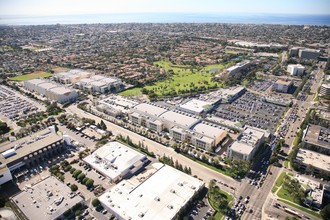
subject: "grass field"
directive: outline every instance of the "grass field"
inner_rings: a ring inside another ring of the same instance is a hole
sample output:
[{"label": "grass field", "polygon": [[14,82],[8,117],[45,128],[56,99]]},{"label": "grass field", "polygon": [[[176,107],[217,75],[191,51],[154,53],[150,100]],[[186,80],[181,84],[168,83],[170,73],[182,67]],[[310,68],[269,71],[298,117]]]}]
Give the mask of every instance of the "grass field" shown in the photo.
[{"label": "grass field", "polygon": [[[148,85],[144,87],[146,89],[155,93],[157,97],[179,95],[188,94],[191,92],[199,90],[200,91],[208,90],[208,89],[221,87],[223,85],[221,83],[212,81],[213,73],[208,72],[209,70],[216,69],[224,69],[227,65],[219,64],[206,66],[206,67],[199,71],[196,69],[192,70],[189,66],[179,65],[181,66],[173,65],[170,62],[160,61],[152,64],[161,67],[171,76],[165,80],[157,81],[152,85]],[[128,96],[132,96],[142,94],[142,88],[133,88],[122,92],[120,95]]]},{"label": "grass field", "polygon": [[52,74],[45,72],[41,72],[41,71],[39,72],[35,72],[30,74],[15,76],[16,77],[9,78],[9,80],[14,81],[24,81],[36,78],[46,78],[52,76]]}]

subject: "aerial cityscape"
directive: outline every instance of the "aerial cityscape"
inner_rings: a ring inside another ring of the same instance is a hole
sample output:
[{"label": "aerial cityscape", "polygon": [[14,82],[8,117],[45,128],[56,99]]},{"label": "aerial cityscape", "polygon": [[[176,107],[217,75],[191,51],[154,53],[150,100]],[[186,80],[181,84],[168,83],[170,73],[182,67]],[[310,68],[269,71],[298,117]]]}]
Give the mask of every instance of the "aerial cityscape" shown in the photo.
[{"label": "aerial cityscape", "polygon": [[213,0],[151,1],[147,0],[107,1],[43,0],[1,0],[0,8],[0,220],[62,220],[66,219],[93,220],[239,220],[272,220],[317,219],[330,220],[330,2],[325,0],[274,1],[261,4],[258,0],[217,1]]}]

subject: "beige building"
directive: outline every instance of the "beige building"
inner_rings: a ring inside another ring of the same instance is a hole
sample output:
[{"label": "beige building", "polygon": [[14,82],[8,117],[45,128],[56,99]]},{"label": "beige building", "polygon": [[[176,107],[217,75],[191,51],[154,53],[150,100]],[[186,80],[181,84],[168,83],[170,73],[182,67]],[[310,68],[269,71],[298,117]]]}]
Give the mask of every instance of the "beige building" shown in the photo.
[{"label": "beige building", "polygon": [[281,79],[277,80],[273,86],[273,90],[277,91],[278,92],[287,93],[292,86],[293,86],[293,82],[290,80],[284,80]]},{"label": "beige building", "polygon": [[255,154],[261,145],[262,144],[264,143],[265,139],[269,137],[269,133],[264,130],[252,127],[246,127],[244,131],[240,134],[236,141],[232,143],[232,145],[228,148],[227,153],[227,157],[231,159],[246,160],[252,160]]}]

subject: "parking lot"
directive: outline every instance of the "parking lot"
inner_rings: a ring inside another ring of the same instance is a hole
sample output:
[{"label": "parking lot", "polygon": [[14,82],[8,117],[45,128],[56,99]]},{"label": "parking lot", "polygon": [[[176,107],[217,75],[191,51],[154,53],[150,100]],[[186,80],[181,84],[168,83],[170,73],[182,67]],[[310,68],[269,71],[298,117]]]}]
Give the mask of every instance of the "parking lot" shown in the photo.
[{"label": "parking lot", "polygon": [[21,94],[16,91],[12,90],[12,89],[2,85],[0,85],[0,120],[5,122],[11,127],[15,130],[18,128],[15,122],[13,121],[18,120],[23,116],[26,116],[36,111],[41,111],[45,110],[45,107],[38,103],[34,101],[27,98]]},{"label": "parking lot", "polygon": [[255,81],[251,87],[252,90],[259,92],[264,92],[270,88],[275,82],[277,80],[273,79],[265,79],[263,80],[259,80]]},{"label": "parking lot", "polygon": [[251,126],[268,130],[271,132],[275,131],[277,123],[279,122],[282,117],[283,113],[286,111],[286,107],[280,106],[262,101],[262,96],[250,92],[246,92],[242,97],[236,100],[230,104],[221,104],[217,109],[215,115],[235,122],[238,121]]}]

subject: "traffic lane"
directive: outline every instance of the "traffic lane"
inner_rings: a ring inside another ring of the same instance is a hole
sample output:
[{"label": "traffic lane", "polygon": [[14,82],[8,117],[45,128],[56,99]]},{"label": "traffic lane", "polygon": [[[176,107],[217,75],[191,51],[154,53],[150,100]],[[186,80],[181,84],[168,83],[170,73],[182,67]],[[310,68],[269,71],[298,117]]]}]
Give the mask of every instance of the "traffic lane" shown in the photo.
[{"label": "traffic lane", "polygon": [[[124,136],[124,137],[128,135],[134,143],[144,142],[145,146],[148,146],[148,149],[156,154],[170,156],[175,160],[177,160],[184,166],[190,167],[192,170],[192,174],[197,176],[202,179],[207,183],[211,180],[215,178],[221,179],[221,180],[234,187],[237,188],[238,182],[230,177],[224,175],[201,165],[180,154],[176,153],[173,149],[160,144],[128,130],[112,123],[104,119],[105,124],[106,124],[108,129],[115,134],[120,134]],[[103,119],[89,113],[83,111],[75,106],[71,106],[67,108],[74,113],[75,113],[80,117],[87,117],[93,119],[98,123]]]}]

